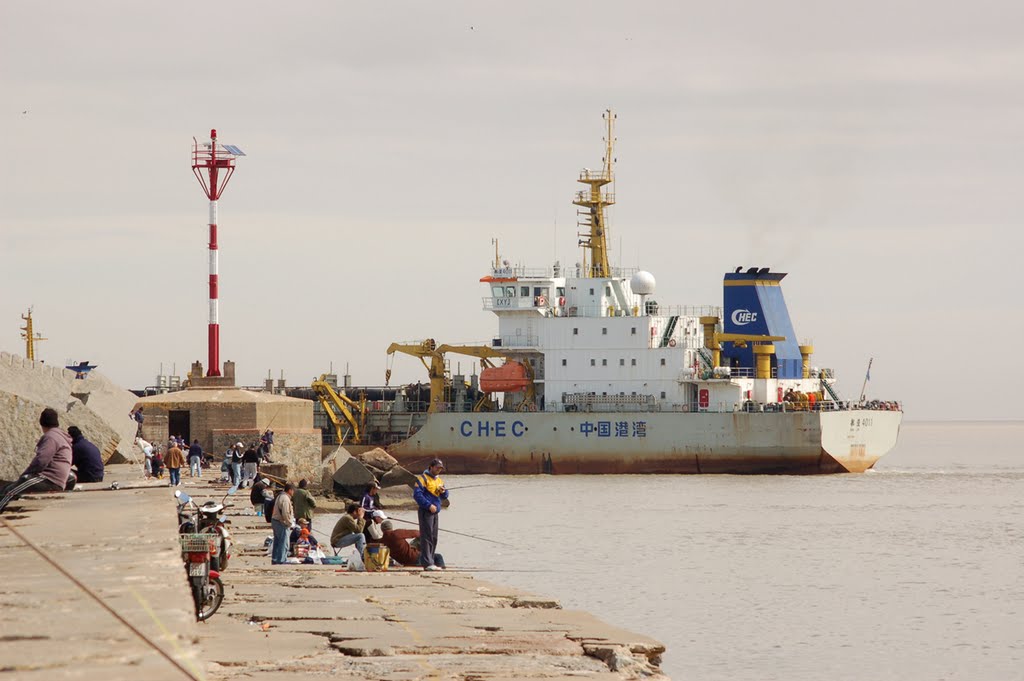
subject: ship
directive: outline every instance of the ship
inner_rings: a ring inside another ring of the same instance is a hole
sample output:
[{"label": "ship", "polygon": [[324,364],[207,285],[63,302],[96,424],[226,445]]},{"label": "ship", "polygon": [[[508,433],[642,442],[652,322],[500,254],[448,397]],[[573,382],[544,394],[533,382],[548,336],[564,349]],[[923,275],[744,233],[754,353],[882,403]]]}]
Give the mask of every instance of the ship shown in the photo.
[{"label": "ship", "polygon": [[[814,345],[797,337],[781,287],[786,274],[763,267],[736,267],[724,274],[722,305],[668,306],[655,300],[656,280],[650,272],[610,265],[607,232],[607,209],[614,204],[614,113],[605,111],[606,134],[602,167],[582,170],[576,180],[584,186],[572,199],[580,216],[582,260],[574,266],[526,267],[501,259],[495,241],[495,258],[480,281],[486,290],[481,309],[497,317],[497,331],[487,341],[473,345],[443,345],[431,339],[391,345],[387,354],[416,356],[427,370],[430,383],[372,389],[340,387],[334,401],[347,416],[335,421],[345,445],[355,451],[381,445],[405,467],[416,470],[437,456],[450,472],[470,474],[821,474],[865,472],[896,445],[903,409],[899,401],[841,399],[833,370],[814,365]],[[451,355],[475,357],[481,371],[470,376],[451,375]]]}]

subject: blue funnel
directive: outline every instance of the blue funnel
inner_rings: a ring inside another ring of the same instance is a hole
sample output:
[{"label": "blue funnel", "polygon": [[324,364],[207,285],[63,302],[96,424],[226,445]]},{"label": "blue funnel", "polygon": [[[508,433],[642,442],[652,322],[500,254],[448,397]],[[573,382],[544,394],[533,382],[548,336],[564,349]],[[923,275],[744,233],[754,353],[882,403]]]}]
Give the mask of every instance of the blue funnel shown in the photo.
[{"label": "blue funnel", "polygon": [[[746,272],[725,273],[723,298],[724,310],[723,329],[725,333],[783,336],[787,340],[774,342],[775,354],[771,360],[778,378],[797,379],[802,378],[802,357],[780,284],[786,273],[770,273],[766,269],[752,268]],[[737,347],[731,342],[723,343],[723,365],[751,369],[755,366],[752,347],[749,343],[744,347]]]}]

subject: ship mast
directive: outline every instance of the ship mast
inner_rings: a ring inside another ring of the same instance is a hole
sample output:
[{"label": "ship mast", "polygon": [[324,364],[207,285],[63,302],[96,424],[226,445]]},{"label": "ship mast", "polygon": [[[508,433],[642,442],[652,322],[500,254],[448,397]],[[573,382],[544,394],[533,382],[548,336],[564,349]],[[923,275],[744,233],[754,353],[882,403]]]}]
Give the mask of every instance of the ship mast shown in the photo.
[{"label": "ship mast", "polygon": [[586,209],[577,211],[579,218],[578,226],[588,231],[580,233],[579,245],[590,250],[589,264],[587,268],[587,277],[611,277],[611,269],[608,257],[607,232],[605,207],[615,204],[614,192],[603,192],[602,188],[614,181],[613,170],[613,150],[615,139],[613,133],[613,124],[616,117],[610,108],[603,115],[607,125],[606,146],[602,169],[596,170],[585,169],[580,172],[578,182],[589,185],[589,189],[577,192],[573,204]]},{"label": "ship mast", "polygon": [[35,343],[49,339],[42,337],[41,333],[34,333],[32,314],[34,308],[30,307],[26,315],[21,315],[21,318],[26,321],[26,327],[19,327],[22,332],[22,337],[26,342],[26,358],[31,361],[35,361]]}]

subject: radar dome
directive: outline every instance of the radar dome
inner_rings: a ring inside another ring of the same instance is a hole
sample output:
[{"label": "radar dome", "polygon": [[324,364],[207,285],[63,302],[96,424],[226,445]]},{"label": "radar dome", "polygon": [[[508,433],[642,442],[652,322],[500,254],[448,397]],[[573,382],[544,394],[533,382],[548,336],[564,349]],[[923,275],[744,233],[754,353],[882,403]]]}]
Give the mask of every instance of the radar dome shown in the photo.
[{"label": "radar dome", "polygon": [[646,271],[638,271],[630,278],[630,286],[633,293],[640,295],[650,295],[655,292],[656,282],[654,275]]}]

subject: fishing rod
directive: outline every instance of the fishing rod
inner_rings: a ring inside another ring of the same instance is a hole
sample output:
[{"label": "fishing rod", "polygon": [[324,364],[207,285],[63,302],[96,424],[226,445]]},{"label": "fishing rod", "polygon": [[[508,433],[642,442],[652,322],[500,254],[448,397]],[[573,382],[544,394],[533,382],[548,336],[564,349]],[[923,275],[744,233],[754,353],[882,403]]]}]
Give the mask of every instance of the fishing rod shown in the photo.
[{"label": "fishing rod", "polygon": [[503,483],[481,483],[479,484],[475,484],[462,486],[450,487],[445,486],[447,490],[461,490],[474,488],[479,487],[483,487],[498,486]]},{"label": "fishing rod", "polygon": [[[511,548],[517,548],[516,546],[503,542],[470,534],[443,528],[438,528],[440,532],[445,532],[495,544]],[[389,516],[389,519],[408,524],[418,526],[418,522],[406,520]]]}]

